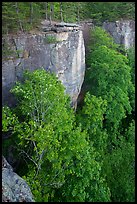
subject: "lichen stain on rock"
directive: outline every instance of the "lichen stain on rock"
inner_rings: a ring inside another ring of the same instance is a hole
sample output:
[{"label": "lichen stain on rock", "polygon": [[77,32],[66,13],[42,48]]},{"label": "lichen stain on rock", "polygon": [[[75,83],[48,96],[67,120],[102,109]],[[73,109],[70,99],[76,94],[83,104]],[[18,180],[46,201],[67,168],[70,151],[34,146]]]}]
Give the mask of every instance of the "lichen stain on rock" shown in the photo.
[{"label": "lichen stain on rock", "polygon": [[69,34],[70,33],[64,32],[60,33],[57,33],[56,36],[57,41],[64,41],[68,40]]},{"label": "lichen stain on rock", "polygon": [[24,50],[23,54],[23,58],[26,59],[29,57],[29,52],[25,50]]}]

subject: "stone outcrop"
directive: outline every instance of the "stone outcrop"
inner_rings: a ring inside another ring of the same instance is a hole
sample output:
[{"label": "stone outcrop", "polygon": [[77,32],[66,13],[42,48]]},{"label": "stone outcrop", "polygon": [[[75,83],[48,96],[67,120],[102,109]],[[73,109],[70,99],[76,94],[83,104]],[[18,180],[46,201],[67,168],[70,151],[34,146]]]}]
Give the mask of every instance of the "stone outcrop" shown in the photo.
[{"label": "stone outcrop", "polygon": [[13,169],[10,165],[3,156],[2,159],[2,202],[35,202],[33,198],[33,196],[29,187],[25,181],[15,173],[14,174]]},{"label": "stone outcrop", "polygon": [[[9,93],[10,88],[12,87],[16,80],[21,80],[23,71],[27,69],[31,71],[42,67],[46,70],[51,72],[55,72],[57,76],[62,82],[66,89],[66,93],[70,95],[73,108],[77,106],[77,99],[81,89],[82,84],[84,79],[85,69],[85,49],[84,45],[83,34],[79,26],[74,24],[70,25],[59,24],[52,26],[45,26],[45,28],[43,23],[40,31],[37,33],[22,34],[14,36],[9,36],[6,40],[10,47],[16,54],[16,56],[11,56],[7,59],[3,59],[2,66],[2,83],[3,99],[3,103],[10,105],[14,102],[13,96]],[[57,30],[53,32],[53,26]]]},{"label": "stone outcrop", "polygon": [[[14,54],[9,56],[8,59],[3,59],[2,66],[2,94],[3,104],[11,105],[15,103],[15,99],[10,93],[9,91],[17,79],[21,81],[23,70],[28,69],[32,71],[38,68],[42,67],[46,70],[53,72],[55,72],[58,77],[62,82],[66,89],[66,93],[70,95],[73,107],[77,107],[77,99],[81,89],[82,84],[84,79],[85,69],[85,48],[88,53],[88,47],[90,35],[90,30],[94,28],[93,21],[81,22],[80,25],[61,22],[62,23],[53,22],[50,25],[49,21],[43,21],[37,32],[30,31],[30,33],[11,36],[11,35],[6,38],[7,43],[8,43],[11,50],[14,50]],[[123,44],[127,48],[134,46],[135,42],[135,21],[129,20],[122,20],[114,22],[103,22],[103,28],[113,37],[115,42],[119,44]]]},{"label": "stone outcrop", "polygon": [[42,26],[39,28],[41,29],[45,32],[53,31],[58,33],[62,32],[66,32],[71,31],[80,30],[80,25],[73,23],[65,23],[67,22],[56,23],[58,22],[50,24],[48,22],[50,21],[45,20],[41,22]]},{"label": "stone outcrop", "polygon": [[104,22],[103,24],[103,28],[113,37],[115,42],[118,44],[122,44],[127,49],[135,45],[135,21],[131,20],[118,20],[120,21],[112,22]]}]

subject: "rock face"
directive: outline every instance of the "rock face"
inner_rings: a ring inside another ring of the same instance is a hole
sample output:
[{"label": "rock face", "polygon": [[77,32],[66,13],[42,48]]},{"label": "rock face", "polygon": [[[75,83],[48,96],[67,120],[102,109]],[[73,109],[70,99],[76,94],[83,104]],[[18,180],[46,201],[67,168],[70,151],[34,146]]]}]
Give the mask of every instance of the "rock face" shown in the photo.
[{"label": "rock face", "polygon": [[33,198],[33,196],[31,192],[29,187],[25,181],[15,173],[14,173],[12,168],[9,163],[8,163],[4,157],[2,157],[2,202],[35,202]]},{"label": "rock face", "polygon": [[120,20],[122,21],[110,22],[105,22],[103,23],[103,27],[106,31],[110,33],[110,34],[114,39],[114,40],[116,43],[124,45],[125,48],[127,49],[133,46],[134,46],[135,42],[135,21],[131,20]]},{"label": "rock face", "polygon": [[16,80],[21,80],[23,71],[27,69],[32,71],[41,67],[51,72],[55,72],[58,77],[62,82],[66,89],[66,93],[70,95],[73,107],[76,107],[77,103],[77,99],[84,79],[85,69],[85,50],[83,36],[82,32],[78,26],[74,25],[70,27],[65,27],[65,31],[61,29],[63,28],[62,24],[59,33],[59,24],[56,28],[58,29],[58,32],[51,31],[51,29],[47,28],[49,31],[44,32],[42,31],[36,34],[21,34],[18,36],[9,36],[7,41],[11,48],[19,56],[13,57],[13,56],[3,61],[2,66],[2,83],[3,99],[3,103],[6,104],[11,105],[14,101],[12,96],[9,92],[10,88],[12,87]]},{"label": "rock face", "polygon": [[92,21],[92,20],[88,21],[82,21],[84,22],[81,21],[80,23],[82,31],[83,31],[83,35],[85,47],[85,53],[88,54],[89,50],[88,45],[89,47],[90,36],[91,34],[90,29],[91,31],[94,27],[94,25]]}]

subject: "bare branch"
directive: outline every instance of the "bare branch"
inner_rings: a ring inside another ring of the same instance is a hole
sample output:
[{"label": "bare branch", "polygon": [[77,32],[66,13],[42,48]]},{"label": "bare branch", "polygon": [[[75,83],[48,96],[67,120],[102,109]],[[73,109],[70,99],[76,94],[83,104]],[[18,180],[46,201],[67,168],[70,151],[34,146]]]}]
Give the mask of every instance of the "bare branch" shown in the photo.
[{"label": "bare branch", "polygon": [[44,149],[39,157],[39,159],[37,167],[37,171],[34,177],[35,179],[37,177],[38,173],[41,168],[41,161],[45,151]]},{"label": "bare branch", "polygon": [[36,162],[23,150],[20,150],[22,151],[18,154],[25,154],[27,157],[28,158],[34,163],[36,167],[38,166]]}]

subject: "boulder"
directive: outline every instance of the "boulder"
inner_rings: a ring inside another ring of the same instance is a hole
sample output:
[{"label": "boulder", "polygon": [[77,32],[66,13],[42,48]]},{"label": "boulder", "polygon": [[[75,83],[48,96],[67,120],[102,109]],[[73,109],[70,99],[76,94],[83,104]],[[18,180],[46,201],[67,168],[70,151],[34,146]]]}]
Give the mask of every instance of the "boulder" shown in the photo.
[{"label": "boulder", "polygon": [[23,179],[14,172],[13,173],[13,168],[11,166],[6,160],[3,156],[2,159],[2,202],[35,202],[33,196],[29,187],[25,180]]}]

